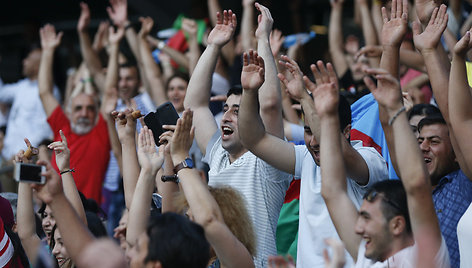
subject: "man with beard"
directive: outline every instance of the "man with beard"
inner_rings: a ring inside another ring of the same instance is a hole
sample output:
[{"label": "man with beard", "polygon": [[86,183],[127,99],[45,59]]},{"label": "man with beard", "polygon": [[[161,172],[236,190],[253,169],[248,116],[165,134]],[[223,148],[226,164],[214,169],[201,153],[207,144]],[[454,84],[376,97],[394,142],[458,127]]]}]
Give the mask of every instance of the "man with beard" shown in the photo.
[{"label": "man with beard", "polygon": [[92,198],[99,203],[101,200],[101,192],[103,179],[109,158],[110,145],[106,122],[98,112],[99,107],[98,103],[98,99],[95,95],[91,95],[81,92],[72,96],[66,106],[66,112],[64,112],[52,93],[52,65],[54,53],[61,40],[62,33],[56,34],[55,29],[52,25],[46,25],[40,31],[41,43],[43,50],[40,63],[38,80],[40,97],[50,125],[55,135],[55,140],[61,140],[58,130],[62,130],[67,139],[69,148],[71,152],[70,166],[71,170],[58,170],[54,155],[52,158],[53,167],[60,173],[69,172],[75,172],[74,177],[78,190],[82,192],[87,198]]}]

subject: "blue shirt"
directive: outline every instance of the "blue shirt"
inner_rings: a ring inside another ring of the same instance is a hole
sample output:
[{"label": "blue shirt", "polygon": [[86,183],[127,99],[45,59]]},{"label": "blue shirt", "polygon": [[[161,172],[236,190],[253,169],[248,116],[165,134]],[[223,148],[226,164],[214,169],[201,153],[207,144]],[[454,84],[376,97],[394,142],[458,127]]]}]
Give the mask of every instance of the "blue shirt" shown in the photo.
[{"label": "blue shirt", "polygon": [[451,265],[452,268],[459,268],[460,264],[459,247],[458,249],[457,226],[461,217],[465,212],[472,201],[472,183],[461,170],[458,170],[450,173],[441,179],[436,187],[433,191],[433,200],[440,226],[441,232],[446,242],[450,257]]}]

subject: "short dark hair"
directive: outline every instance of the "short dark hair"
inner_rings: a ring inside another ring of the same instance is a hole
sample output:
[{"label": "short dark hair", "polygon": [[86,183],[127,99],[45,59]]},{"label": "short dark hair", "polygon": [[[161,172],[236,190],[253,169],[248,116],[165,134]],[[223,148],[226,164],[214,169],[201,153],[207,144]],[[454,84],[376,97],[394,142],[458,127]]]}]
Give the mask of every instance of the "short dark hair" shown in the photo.
[{"label": "short dark hair", "polygon": [[190,79],[188,74],[181,72],[177,72],[172,75],[172,76],[167,79],[165,86],[165,90],[167,93],[169,85],[171,81],[175,78],[179,78],[187,82],[187,84],[189,83],[189,79]]},{"label": "short dark hair", "polygon": [[145,262],[154,261],[159,261],[164,268],[177,268],[181,267],[202,268],[207,267],[210,257],[210,247],[205,237],[203,228],[199,225],[192,222],[183,216],[178,214],[168,212],[160,215],[152,219],[147,229],[147,234],[149,238],[148,251]]},{"label": "short dark hair", "polygon": [[229,90],[227,94],[227,98],[228,97],[232,95],[236,95],[238,96],[242,95],[242,86],[240,85],[236,85],[229,89]]},{"label": "short dark hair", "polygon": [[408,211],[407,199],[405,190],[401,181],[399,180],[394,179],[390,180],[385,180],[378,182],[371,186],[364,196],[364,200],[369,202],[373,202],[375,200],[369,200],[369,196],[372,196],[373,191],[383,195],[381,205],[381,209],[383,214],[387,221],[391,220],[394,217],[399,215],[405,217],[406,227],[406,231],[410,234],[412,233],[410,219]]},{"label": "short dark hair", "polygon": [[421,120],[420,121],[418,124],[418,132],[421,132],[421,129],[425,126],[439,124],[445,125],[447,126],[446,122],[441,114],[435,114],[427,116]]},{"label": "short dark hair", "polygon": [[[351,108],[349,103],[346,98],[346,97],[340,94],[339,97],[338,113],[341,132],[345,129],[348,124],[351,124],[352,117],[351,112]],[[303,114],[304,114],[303,106],[301,110]],[[313,100],[313,97],[311,93],[310,92],[310,96]]]},{"label": "short dark hair", "polygon": [[129,62],[125,62],[119,65],[119,69],[124,68],[135,68],[136,70],[138,82],[139,81],[141,80],[140,74],[140,71],[137,64],[135,62],[127,61]]},{"label": "short dark hair", "polygon": [[433,105],[429,104],[415,104],[408,113],[408,120],[410,120],[413,116],[417,115],[422,116],[427,116],[436,114],[440,114],[440,112],[439,108]]}]

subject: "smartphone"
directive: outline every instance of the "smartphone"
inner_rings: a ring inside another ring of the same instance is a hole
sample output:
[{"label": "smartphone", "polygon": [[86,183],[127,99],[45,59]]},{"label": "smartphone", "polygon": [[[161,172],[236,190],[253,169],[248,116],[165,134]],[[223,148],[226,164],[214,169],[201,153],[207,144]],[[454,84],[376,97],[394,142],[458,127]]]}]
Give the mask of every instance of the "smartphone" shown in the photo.
[{"label": "smartphone", "polygon": [[176,125],[179,116],[177,112],[171,102],[166,102],[161,105],[157,108],[156,112],[150,112],[144,117],[144,121],[146,125],[153,133],[154,139],[156,144],[159,144],[159,137],[164,131],[161,125]]},{"label": "smartphone", "polygon": [[15,177],[14,177],[16,181],[21,182],[32,183],[41,184],[45,184],[46,180],[45,176],[40,175],[46,171],[46,167],[41,165],[30,164],[24,163],[16,163],[14,174]]}]

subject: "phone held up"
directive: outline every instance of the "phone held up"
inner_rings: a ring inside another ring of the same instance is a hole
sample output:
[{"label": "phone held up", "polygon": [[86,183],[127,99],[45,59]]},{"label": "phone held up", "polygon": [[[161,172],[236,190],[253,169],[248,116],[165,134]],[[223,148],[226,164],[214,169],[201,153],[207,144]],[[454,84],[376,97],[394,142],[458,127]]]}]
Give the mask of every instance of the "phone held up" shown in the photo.
[{"label": "phone held up", "polygon": [[16,181],[21,182],[32,183],[41,184],[45,184],[46,180],[45,176],[40,175],[46,171],[46,167],[41,165],[32,164],[24,163],[16,163],[15,169],[14,172],[14,177]]},{"label": "phone held up", "polygon": [[150,112],[144,117],[144,121],[148,128],[152,131],[154,138],[156,144],[159,144],[159,136],[164,133],[163,125],[176,125],[179,116],[177,112],[171,102],[166,102],[161,105],[157,108],[156,112]]}]

